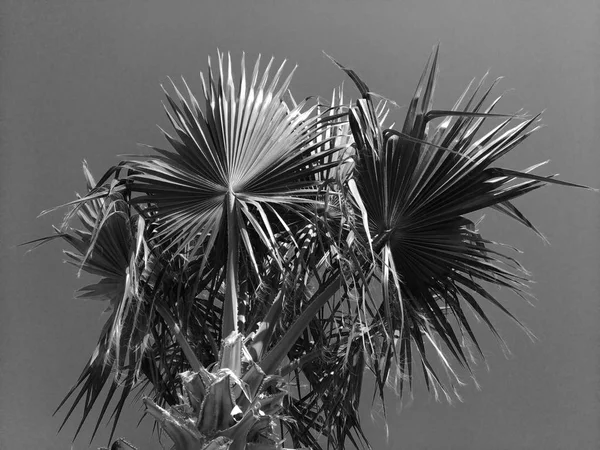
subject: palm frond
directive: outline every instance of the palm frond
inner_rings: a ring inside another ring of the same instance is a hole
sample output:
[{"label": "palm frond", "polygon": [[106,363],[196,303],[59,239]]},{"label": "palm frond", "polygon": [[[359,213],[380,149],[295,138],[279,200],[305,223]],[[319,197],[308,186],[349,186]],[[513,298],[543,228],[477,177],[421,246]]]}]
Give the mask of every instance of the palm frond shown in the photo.
[{"label": "palm frond", "polygon": [[[100,281],[85,286],[78,291],[77,297],[108,301],[110,314],[102,330],[96,347],[91,358],[85,366],[77,382],[58,407],[57,412],[73,394],[79,390],[63,422],[63,427],[79,402],[84,401],[84,412],[76,433],[77,435],[99,397],[105,385],[109,386],[92,438],[118,388],[122,387],[120,398],[113,412],[113,432],[127,397],[141,375],[144,352],[148,345],[145,335],[149,327],[148,305],[140,297],[141,284],[150,280],[152,260],[143,241],[144,223],[139,216],[131,213],[129,206],[120,193],[112,193],[100,198],[93,198],[78,205],[75,211],[68,214],[69,218],[76,215],[82,228],[71,228],[67,221],[60,230],[55,228],[56,235],[41,239],[41,244],[58,238],[67,242],[73,249],[64,252],[69,262],[82,271],[99,276]],[[96,184],[84,161],[84,170],[88,191],[95,189]]]},{"label": "palm frond", "polygon": [[[293,234],[288,223],[290,216],[304,218],[311,213],[311,207],[322,202],[321,180],[318,176],[337,164],[330,157],[338,151],[336,146],[325,148],[330,140],[316,139],[334,118],[314,114],[315,106],[307,108],[305,102],[289,107],[284,98],[291,80],[291,74],[281,83],[284,65],[280,66],[269,82],[272,59],[261,76],[259,57],[248,80],[243,57],[239,84],[234,83],[230,57],[226,63],[219,53],[216,78],[210,63],[207,79],[202,76],[204,110],[186,84],[187,100],[173,83],[174,97],[166,92],[169,107],[165,109],[177,136],[163,132],[173,150],[154,149],[160,154],[129,163],[128,188],[134,195],[131,201],[141,206],[154,231],[153,242],[164,250],[182,254],[188,261],[201,260],[200,271],[210,262],[214,265],[215,249],[224,249],[227,256],[223,261],[226,274],[223,331],[225,335],[237,328],[239,297],[246,294],[239,291],[238,268],[247,266],[253,269],[247,273],[255,286],[261,281],[256,255],[266,252],[282,268],[283,261],[275,237],[284,233]],[[244,262],[239,260],[240,255],[248,257]]]},{"label": "palm frond", "polygon": [[[433,94],[436,82],[438,51],[436,47],[419,82],[401,131],[383,128],[376,116],[368,86],[352,71],[341,66],[354,81],[362,96],[351,109],[349,119],[357,154],[353,179],[356,184],[356,195],[362,204],[367,217],[358,233],[363,236],[363,258],[371,259],[381,284],[381,300],[371,329],[379,327],[378,338],[384,337],[374,366],[381,391],[389,378],[394,360],[399,368],[401,386],[404,378],[412,379],[413,359],[419,358],[429,384],[448,395],[426,352],[427,345],[433,347],[450,378],[460,382],[445,353],[449,352],[461,365],[469,369],[470,357],[464,350],[464,338],[470,340],[480,349],[464,311],[467,305],[499,336],[490,319],[479,305],[480,299],[489,301],[516,320],[501,303],[492,296],[487,285],[496,285],[525,296],[528,276],[513,259],[504,255],[481,236],[466,215],[492,207],[540,234],[529,220],[513,205],[512,201],[549,183],[575,185],[523,171],[508,170],[491,165],[513,149],[537,129],[539,116],[524,119],[522,115],[492,114],[499,97],[485,107],[491,88],[479,95],[484,80],[469,97],[468,89],[450,111],[433,110]],[[485,121],[499,117],[505,120],[484,134],[478,134]],[[368,258],[370,244],[375,249],[375,258]],[[431,120],[444,116],[440,124],[433,126]]]},{"label": "palm frond", "polygon": [[166,93],[170,109],[166,111],[178,137],[165,136],[175,151],[158,150],[161,155],[130,163],[135,170],[129,177],[131,191],[145,194],[135,198],[135,202],[149,205],[148,211],[156,225],[156,241],[174,247],[177,252],[185,251],[190,260],[201,256],[205,264],[217,237],[226,235],[226,200],[229,192],[235,196],[235,208],[243,219],[255,230],[262,243],[276,255],[273,225],[268,220],[271,210],[279,212],[295,211],[301,214],[318,197],[316,174],[326,171],[331,164],[319,164],[337,149],[314,153],[320,144],[309,146],[319,132],[320,120],[312,115],[314,107],[304,110],[304,103],[290,109],[283,98],[291,80],[291,75],[278,87],[278,82],[283,73],[283,64],[267,87],[267,82],[272,60],[267,66],[260,81],[259,58],[248,83],[243,59],[239,86],[234,85],[230,60],[226,70],[222,55],[219,55],[218,68],[220,77],[217,81],[209,68],[208,82],[203,80],[206,109],[202,110],[193,94],[188,90],[189,101],[174,87],[176,99]]}]

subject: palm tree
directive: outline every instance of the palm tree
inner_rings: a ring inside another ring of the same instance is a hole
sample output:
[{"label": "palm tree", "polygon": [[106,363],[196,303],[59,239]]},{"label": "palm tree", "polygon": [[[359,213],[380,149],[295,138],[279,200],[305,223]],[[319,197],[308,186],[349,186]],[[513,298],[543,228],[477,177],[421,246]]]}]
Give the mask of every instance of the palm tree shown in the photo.
[{"label": "palm tree", "polygon": [[[500,98],[489,101],[493,86],[484,90],[485,77],[473,90],[470,86],[450,110],[432,109],[438,54],[436,47],[421,78],[401,129],[386,126],[390,102],[377,99],[355,72],[336,63],[353,81],[361,96],[346,103],[341,88],[334,91],[331,101],[296,102],[289,93],[290,75],[282,82],[283,64],[270,79],[271,60],[261,73],[259,59],[248,77],[243,57],[239,80],[235,82],[230,58],[219,53],[215,75],[210,63],[207,78],[202,77],[203,106],[183,81],[186,97],[174,83],[165,108],[175,134],[164,133],[171,149],[152,148],[152,155],[130,158],[109,169],[97,183],[84,163],[87,193],[73,201],[61,227],[39,244],[60,237],[73,248],[65,254],[79,269],[101,277],[97,283],[81,288],[80,297],[108,299],[111,312],[90,360],[59,408],[75,395],[64,421],[82,401],[84,408],[77,434],[107,384],[94,434],[118,390],[118,399],[112,414],[113,434],[126,399],[136,391],[143,392],[147,411],[179,449],[279,450],[287,442],[297,448],[368,446],[357,414],[365,369],[373,373],[383,400],[386,385],[394,382],[400,393],[412,383],[415,365],[420,366],[428,387],[450,399],[460,381],[456,363],[469,371],[474,349],[483,357],[465,310],[482,320],[500,337],[479,303],[486,300],[517,320],[488,290],[491,283],[526,297],[527,272],[497,244],[481,236],[469,215],[491,207],[540,234],[511,201],[548,183],[577,186],[531,172],[540,164],[520,172],[499,167],[495,163],[537,129],[539,116],[495,114],[493,110]],[[490,119],[500,122],[483,132]]]}]

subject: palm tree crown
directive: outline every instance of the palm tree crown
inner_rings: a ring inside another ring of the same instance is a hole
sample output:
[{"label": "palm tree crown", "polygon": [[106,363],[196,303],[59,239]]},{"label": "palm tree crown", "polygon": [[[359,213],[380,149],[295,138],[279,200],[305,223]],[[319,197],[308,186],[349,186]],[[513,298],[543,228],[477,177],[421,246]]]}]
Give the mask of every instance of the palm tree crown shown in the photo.
[{"label": "palm tree crown", "polygon": [[[540,165],[519,172],[496,166],[498,161],[538,128],[539,116],[494,114],[499,98],[489,101],[493,85],[484,90],[485,77],[473,90],[469,87],[450,110],[433,110],[438,53],[436,48],[419,82],[401,129],[386,128],[389,102],[378,101],[355,72],[340,65],[359,90],[359,99],[347,103],[340,88],[329,102],[296,103],[288,93],[291,75],[283,79],[283,65],[270,77],[272,59],[261,73],[259,57],[249,77],[242,57],[239,81],[235,83],[231,61],[219,53],[215,76],[210,63],[207,78],[202,77],[203,106],[183,81],[187,99],[174,84],[165,109],[175,133],[163,132],[172,149],[153,148],[154,154],[122,161],[96,182],[84,164],[88,193],[74,201],[61,228],[40,243],[60,237],[73,248],[65,254],[81,270],[100,276],[100,282],[82,288],[80,296],[109,300],[111,312],[93,354],[67,398],[76,395],[65,421],[82,400],[85,406],[78,433],[106,384],[109,390],[100,410],[99,425],[117,391],[121,392],[113,413],[113,432],[126,399],[135,389],[145,389],[147,411],[180,449],[280,450],[286,440],[296,447],[320,448],[324,436],[328,447],[343,449],[346,442],[368,446],[358,415],[364,370],[373,372],[382,399],[386,384],[395,379],[401,392],[412,381],[415,364],[422,368],[428,386],[450,399],[449,387],[461,382],[452,360],[469,370],[472,346],[482,353],[469,322],[468,309],[500,337],[480,304],[483,298],[514,318],[489,291],[492,284],[526,296],[527,272],[496,243],[483,237],[469,215],[491,207],[540,234],[511,201],[549,183],[577,186],[531,172]],[[449,384],[438,375],[440,367],[449,375]],[[483,126],[492,119],[500,122],[488,129]],[[77,217],[81,228],[70,225]]]}]

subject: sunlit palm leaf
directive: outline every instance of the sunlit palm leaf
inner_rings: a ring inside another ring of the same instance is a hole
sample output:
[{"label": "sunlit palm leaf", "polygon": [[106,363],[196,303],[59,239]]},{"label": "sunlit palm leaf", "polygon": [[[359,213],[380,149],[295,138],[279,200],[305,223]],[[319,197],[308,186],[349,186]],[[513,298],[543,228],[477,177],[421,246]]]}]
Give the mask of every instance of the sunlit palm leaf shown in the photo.
[{"label": "sunlit palm leaf", "polygon": [[314,203],[317,193],[315,174],[327,170],[319,164],[327,155],[313,155],[315,148],[308,145],[318,132],[319,120],[311,116],[312,110],[303,111],[303,103],[290,111],[282,98],[289,85],[290,77],[278,88],[277,83],[284,69],[281,65],[270,85],[266,86],[271,62],[267,67],[259,84],[259,60],[255,67],[251,82],[247,83],[245,69],[242,61],[242,77],[236,94],[230,63],[225,78],[222,57],[219,54],[219,70],[221,77],[217,82],[210,71],[207,85],[203,83],[207,111],[202,111],[191,91],[189,102],[176,90],[180,106],[167,94],[172,111],[168,113],[179,140],[166,135],[176,152],[160,151],[163,156],[135,163],[134,168],[140,172],[131,175],[131,191],[147,194],[136,198],[135,202],[148,202],[155,210],[154,220],[157,224],[157,238],[174,246],[180,251],[193,242],[190,258],[197,256],[199,249],[218,234],[225,234],[226,205],[229,192],[235,197],[236,210],[253,225],[266,246],[273,249],[273,231],[263,212],[293,210],[304,211],[307,204]]},{"label": "sunlit palm leaf", "polygon": [[[155,230],[155,240],[163,249],[183,252],[189,260],[201,259],[201,269],[213,258],[215,248],[226,249],[227,278],[224,321],[237,321],[238,267],[246,265],[254,269],[250,274],[256,278],[258,270],[255,254],[266,251],[281,265],[281,258],[275,236],[291,229],[286,223],[290,214],[303,217],[311,211],[310,206],[319,203],[321,181],[317,176],[337,164],[327,160],[338,148],[322,149],[327,142],[315,141],[327,121],[314,114],[314,107],[306,109],[304,103],[290,108],[284,100],[292,75],[280,84],[283,64],[269,82],[271,60],[261,77],[258,59],[249,80],[242,59],[241,80],[235,85],[230,60],[227,66],[219,53],[217,79],[209,67],[208,80],[203,79],[204,110],[188,88],[188,100],[174,87],[176,99],[167,94],[170,109],[167,113],[176,133],[175,137],[165,134],[174,151],[156,149],[161,155],[130,163],[132,171],[128,178],[130,191],[142,194],[133,198],[136,203],[147,205],[146,212]],[[239,263],[241,245],[245,248],[246,261]],[[236,323],[223,323],[228,332],[236,327]]]}]

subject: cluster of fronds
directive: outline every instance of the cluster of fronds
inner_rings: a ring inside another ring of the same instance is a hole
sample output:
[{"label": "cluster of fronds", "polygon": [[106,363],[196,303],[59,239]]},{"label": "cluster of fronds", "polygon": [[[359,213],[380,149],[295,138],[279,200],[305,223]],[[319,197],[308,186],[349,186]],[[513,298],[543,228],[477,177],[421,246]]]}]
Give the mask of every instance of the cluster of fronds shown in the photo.
[{"label": "cluster of fronds", "polygon": [[[285,376],[289,387],[276,409],[284,431],[280,443],[270,439],[267,448],[279,448],[287,437],[294,445],[318,448],[324,436],[329,447],[343,449],[346,441],[368,446],[357,416],[364,371],[374,372],[380,396],[395,373],[401,390],[413,377],[415,364],[421,367],[429,387],[450,397],[448,386],[460,382],[453,360],[468,370],[471,358],[466,342],[482,353],[469,323],[468,309],[498,334],[479,302],[486,300],[514,318],[486,286],[499,286],[523,295],[528,274],[494,242],[481,236],[468,215],[491,207],[538,233],[512,201],[548,183],[575,185],[531,173],[538,165],[520,172],[498,167],[497,162],[538,128],[538,116],[494,114],[498,98],[488,101],[494,84],[484,90],[484,78],[471,93],[470,86],[450,110],[432,109],[437,67],[437,48],[423,73],[401,129],[385,128],[386,102],[375,103],[367,85],[352,71],[341,66],[357,87],[361,98],[345,103],[341,90],[335,91],[330,105],[297,103],[288,94],[291,74],[281,83],[283,64],[269,80],[271,61],[261,75],[259,60],[248,78],[242,59],[240,82],[234,83],[231,64],[219,57],[216,77],[211,68],[202,83],[204,103],[202,107],[185,83],[187,98],[173,85],[166,110],[175,134],[163,132],[172,150],[151,147],[156,153],[127,160],[110,169],[96,184],[85,165],[88,193],[74,201],[62,227],[48,239],[63,238],[73,249],[65,253],[79,269],[101,277],[99,282],[82,288],[80,297],[108,300],[111,311],[92,356],[67,398],[75,395],[67,419],[81,401],[85,404],[80,429],[106,386],[109,390],[99,414],[98,425],[119,388],[121,393],[113,412],[113,432],[126,400],[135,388],[146,388],[151,413],[157,417],[179,409],[190,373],[242,373],[220,361],[227,336],[243,336],[247,357],[250,401],[271,395],[259,386],[265,376]],[[237,426],[238,417],[221,418],[224,428]],[[434,369],[441,366],[450,378],[447,384]],[[242,405],[243,414],[259,414],[247,405]],[[482,128],[490,120],[500,121],[489,130]],[[206,374],[204,390],[213,385]],[[78,218],[82,228],[69,225]]]}]

